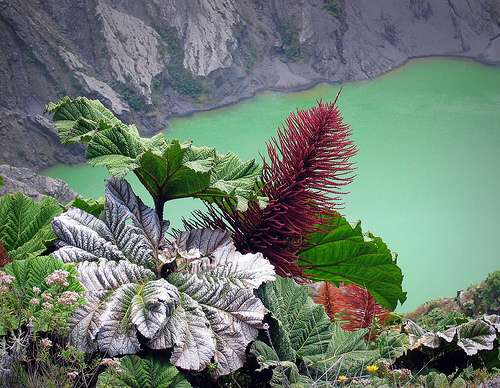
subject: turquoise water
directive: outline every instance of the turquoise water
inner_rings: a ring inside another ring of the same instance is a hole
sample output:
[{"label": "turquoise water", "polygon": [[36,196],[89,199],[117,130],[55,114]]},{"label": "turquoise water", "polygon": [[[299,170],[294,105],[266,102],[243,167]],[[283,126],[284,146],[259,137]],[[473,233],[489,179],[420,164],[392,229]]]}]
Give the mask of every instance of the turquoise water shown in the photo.
[{"label": "turquoise water", "polygon": [[[423,59],[414,61],[372,81],[344,84],[339,104],[346,122],[352,126],[354,139],[359,149],[356,179],[345,198],[345,213],[350,220],[361,219],[365,229],[383,237],[390,247],[399,254],[398,261],[405,275],[404,285],[409,297],[402,310],[410,310],[423,301],[442,296],[454,296],[456,291],[484,278],[487,273],[500,268],[496,239],[500,228],[500,70],[472,62],[446,59]],[[235,105],[172,120],[167,136],[193,140],[195,144],[215,146],[220,151],[236,151],[244,158],[256,157],[265,150],[264,145],[290,111],[311,106],[319,99],[332,100],[340,87],[323,84],[303,92],[291,93],[266,92]],[[60,165],[45,171],[46,175],[63,179],[84,196],[100,196],[103,192],[103,181],[107,175],[104,170],[85,166],[70,166]],[[202,206],[195,200],[181,200],[167,204],[166,215],[175,225],[194,208]],[[147,198],[145,190],[139,190],[140,194]],[[134,178],[134,187],[140,188]]]}]

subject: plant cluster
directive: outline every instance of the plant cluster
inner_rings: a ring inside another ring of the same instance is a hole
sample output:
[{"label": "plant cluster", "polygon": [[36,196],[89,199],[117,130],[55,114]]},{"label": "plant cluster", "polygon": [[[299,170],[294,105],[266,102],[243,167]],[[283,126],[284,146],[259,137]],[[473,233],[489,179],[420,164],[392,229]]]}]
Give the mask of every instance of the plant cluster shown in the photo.
[{"label": "plant cluster", "polygon": [[[320,103],[315,107],[291,115],[275,140],[268,143],[268,158],[261,167],[255,160],[242,161],[233,153],[220,154],[213,148],[199,147],[160,135],[143,139],[135,126],[123,123],[98,101],[67,97],[46,106],[63,143],[85,143],[87,160],[92,165],[106,167],[112,176],[106,181],[104,201],[78,198],[64,207],[48,197],[37,203],[19,193],[0,198],[0,277],[0,379],[7,386],[102,387],[277,386],[398,386],[422,383],[422,361],[449,375],[445,382],[471,377],[469,366],[493,369],[498,351],[499,316],[491,314],[475,320],[457,318],[433,332],[410,321],[398,326],[391,311],[406,299],[396,256],[379,237],[362,231],[360,223],[352,225],[337,212],[344,186],[352,181],[352,157],[356,152],[336,105]],[[208,209],[185,221],[185,230],[169,230],[169,222],[163,218],[165,202],[185,197],[201,199]],[[126,177],[133,173],[152,196],[153,209],[135,194]],[[312,299],[310,283],[324,282],[318,295]],[[439,373],[426,373],[425,382],[443,379]],[[450,371],[441,364],[445,359],[456,368]]]}]

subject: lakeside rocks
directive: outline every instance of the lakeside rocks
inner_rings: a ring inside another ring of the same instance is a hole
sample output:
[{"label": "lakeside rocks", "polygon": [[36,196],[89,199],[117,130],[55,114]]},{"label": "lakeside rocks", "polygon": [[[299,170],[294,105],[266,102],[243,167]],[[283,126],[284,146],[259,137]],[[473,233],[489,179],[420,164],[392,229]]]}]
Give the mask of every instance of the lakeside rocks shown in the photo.
[{"label": "lakeside rocks", "polygon": [[37,170],[59,163],[76,163],[82,161],[82,147],[62,147],[42,111],[46,103],[66,95],[98,98],[124,120],[138,123],[146,134],[164,128],[169,117],[232,103],[264,89],[286,90],[305,87],[320,81],[340,82],[373,78],[402,64],[412,57],[442,55],[468,57],[493,65],[500,65],[500,2],[493,0],[452,0],[437,2],[425,0],[359,0],[355,2],[342,0],[311,0],[307,1],[273,0],[194,0],[188,3],[182,0],[148,0],[143,2],[100,0],[93,2],[75,2],[68,0],[0,0],[0,107],[0,161]]},{"label": "lakeside rocks", "polygon": [[66,204],[76,197],[76,193],[63,181],[58,179],[37,175],[34,171],[27,168],[19,168],[5,165],[0,165],[0,175],[3,179],[4,185],[0,187],[0,196],[10,193],[21,192],[35,200],[39,200],[43,196],[49,196],[53,197],[63,204]]}]

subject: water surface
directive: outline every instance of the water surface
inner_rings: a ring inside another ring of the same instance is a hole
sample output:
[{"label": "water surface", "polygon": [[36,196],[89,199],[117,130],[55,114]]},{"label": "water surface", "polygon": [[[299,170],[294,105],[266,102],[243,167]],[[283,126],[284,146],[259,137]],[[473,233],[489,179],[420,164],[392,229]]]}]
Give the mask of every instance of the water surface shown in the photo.
[{"label": "water surface", "polygon": [[[345,121],[351,124],[359,153],[357,157],[357,177],[345,199],[344,213],[352,220],[362,220],[364,227],[381,236],[399,256],[398,261],[405,275],[404,285],[409,298],[401,310],[408,311],[423,301],[442,296],[454,296],[457,290],[484,278],[487,273],[499,269],[499,255],[496,243],[500,229],[500,70],[468,61],[445,59],[418,59],[373,81],[345,84],[339,102]],[[168,136],[194,140],[195,145],[213,145],[220,151],[236,151],[244,158],[256,157],[265,150],[264,144],[290,111],[311,106],[319,99],[330,100],[335,97],[339,87],[323,84],[303,92],[291,93],[266,92],[236,105],[172,120]],[[61,166],[46,170],[47,175],[63,179],[84,196],[100,196],[103,192],[103,182],[107,174],[104,170],[85,166]],[[166,215],[175,225],[195,207],[203,207],[195,200],[181,200],[167,204]],[[145,190],[139,190],[140,195],[148,199]],[[140,186],[133,179],[135,189]]]}]

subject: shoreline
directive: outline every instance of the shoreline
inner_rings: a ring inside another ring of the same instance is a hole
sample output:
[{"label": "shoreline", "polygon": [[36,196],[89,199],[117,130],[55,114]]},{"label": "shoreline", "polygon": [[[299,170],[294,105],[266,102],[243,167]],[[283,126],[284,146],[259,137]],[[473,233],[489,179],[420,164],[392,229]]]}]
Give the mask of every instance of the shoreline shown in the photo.
[{"label": "shoreline", "polygon": [[[287,88],[275,87],[265,87],[257,89],[251,94],[238,96],[233,100],[197,109],[190,109],[183,113],[173,115],[168,117],[166,126],[162,129],[145,134],[146,137],[151,137],[159,133],[163,133],[168,134],[170,127],[168,123],[173,120],[189,117],[199,113],[208,112],[229,107],[251,99],[256,97],[260,94],[269,92],[286,94],[303,92],[322,84],[332,86],[342,86],[348,84],[363,82],[370,82],[376,79],[389,75],[394,72],[402,69],[413,62],[421,60],[450,60],[460,62],[466,62],[479,64],[479,65],[500,70],[500,64],[491,63],[482,61],[478,58],[458,55],[426,55],[424,56],[410,57],[400,64],[372,78],[364,79],[356,79],[344,81],[333,81],[326,79],[318,79],[305,84]],[[57,163],[46,168],[34,170],[39,174],[47,176],[45,172],[57,166],[77,166],[87,164],[83,161],[78,163]]]},{"label": "shoreline", "polygon": [[[334,81],[324,78],[320,78],[301,85],[289,87],[264,87],[256,89],[252,94],[235,97],[234,101],[228,101],[197,109],[190,109],[183,113],[179,113],[168,117],[167,122],[175,119],[189,117],[198,113],[207,112],[231,106],[253,98],[262,93],[271,92],[287,94],[290,93],[296,93],[308,90],[322,84],[333,86],[342,86],[348,84],[362,82],[369,82],[388,75],[393,72],[401,69],[413,62],[420,60],[433,59],[454,60],[460,62],[472,62],[487,67],[500,69],[500,63],[484,62],[480,58],[458,55],[436,55],[429,55],[410,57],[400,64],[393,67],[386,71],[379,74],[372,78],[362,79],[356,79],[341,81]],[[151,137],[161,132],[168,131],[169,127],[167,125],[165,128],[151,133]]]}]

